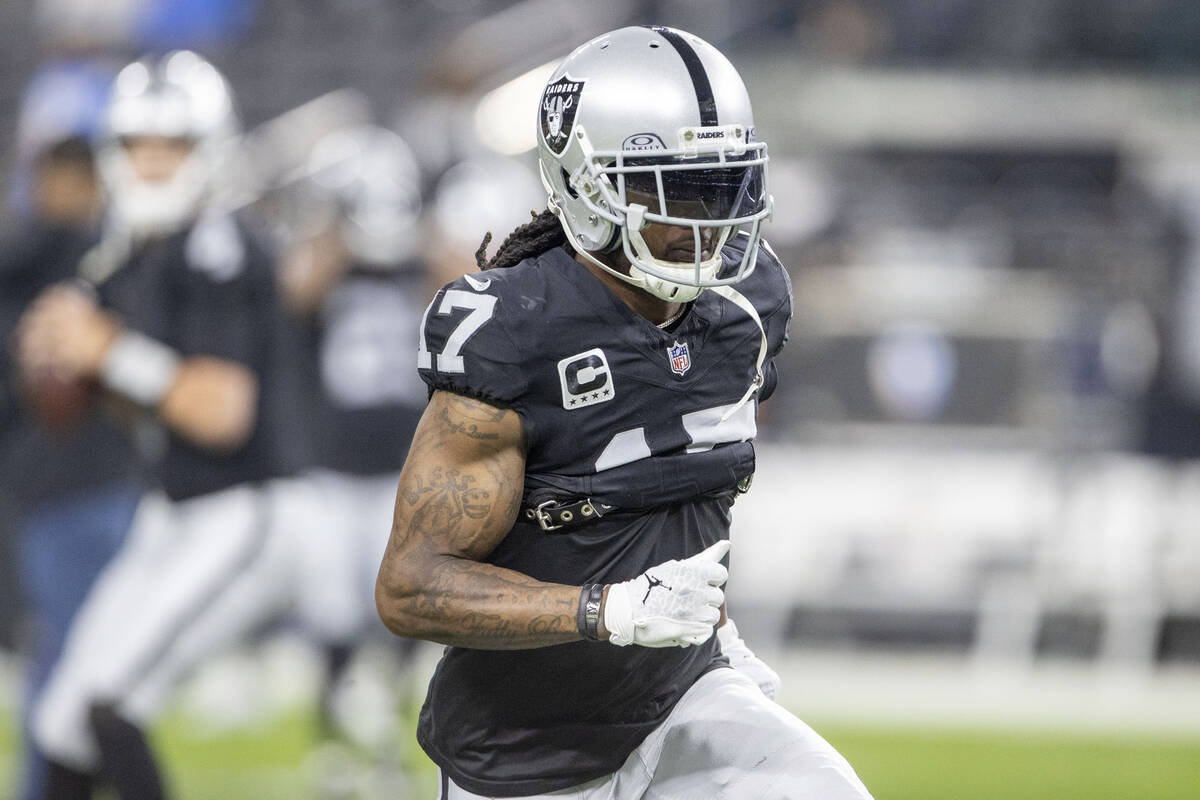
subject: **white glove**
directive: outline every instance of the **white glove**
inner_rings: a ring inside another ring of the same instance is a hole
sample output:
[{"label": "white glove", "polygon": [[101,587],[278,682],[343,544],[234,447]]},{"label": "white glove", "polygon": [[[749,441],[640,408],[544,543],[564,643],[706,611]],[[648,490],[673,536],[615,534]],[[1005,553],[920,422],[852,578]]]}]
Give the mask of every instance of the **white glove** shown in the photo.
[{"label": "white glove", "polygon": [[609,585],[603,611],[603,622],[609,633],[609,642],[619,646],[637,644],[648,647],[701,645],[712,636],[724,599],[723,585],[728,577],[727,570],[720,562],[729,550],[730,541],[724,540],[685,560],[672,560],[651,568],[631,581]]},{"label": "white glove", "polygon": [[727,617],[726,623],[717,629],[717,636],[722,652],[728,659],[732,667],[744,674],[756,683],[766,697],[775,700],[781,685],[781,679],[777,673],[751,651],[741,637],[732,619]]}]

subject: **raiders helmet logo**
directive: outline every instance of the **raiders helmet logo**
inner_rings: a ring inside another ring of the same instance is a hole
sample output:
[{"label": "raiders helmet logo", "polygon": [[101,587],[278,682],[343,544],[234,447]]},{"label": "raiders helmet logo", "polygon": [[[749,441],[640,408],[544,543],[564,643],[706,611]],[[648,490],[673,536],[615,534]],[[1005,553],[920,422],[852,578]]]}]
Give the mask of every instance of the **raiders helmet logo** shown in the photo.
[{"label": "raiders helmet logo", "polygon": [[540,126],[543,138],[550,150],[560,156],[566,147],[578,109],[581,94],[586,81],[574,79],[565,74],[562,78],[547,85],[543,95],[539,113]]}]

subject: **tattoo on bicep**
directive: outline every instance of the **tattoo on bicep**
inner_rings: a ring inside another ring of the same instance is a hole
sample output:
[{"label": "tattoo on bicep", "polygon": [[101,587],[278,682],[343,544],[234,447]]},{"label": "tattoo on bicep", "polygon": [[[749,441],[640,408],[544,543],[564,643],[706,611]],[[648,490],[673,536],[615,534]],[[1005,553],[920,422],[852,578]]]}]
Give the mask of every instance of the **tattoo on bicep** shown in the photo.
[{"label": "tattoo on bicep", "polygon": [[448,396],[439,408],[439,417],[450,433],[461,434],[473,439],[482,440],[497,441],[501,438],[499,432],[487,430],[487,426],[497,425],[510,411],[479,401],[457,396]]},{"label": "tattoo on bicep", "polygon": [[516,518],[522,498],[523,480],[523,471],[514,471],[505,465],[487,461],[484,466],[488,473],[488,478],[495,489],[495,500],[501,504],[496,512],[505,519],[512,520]]},{"label": "tattoo on bicep", "polygon": [[454,409],[456,413],[475,421],[487,423],[495,423],[500,421],[510,410],[498,407],[485,402],[457,395],[449,395],[445,405]]},{"label": "tattoo on bicep", "polygon": [[450,414],[446,408],[440,409],[440,416],[442,420],[446,425],[451,433],[456,433],[465,435],[470,438],[481,440],[499,440],[500,434],[493,432],[484,432],[479,430],[479,425],[472,423],[463,423],[451,418]]},{"label": "tattoo on bicep", "polygon": [[423,533],[440,534],[456,531],[465,518],[474,520],[485,519],[492,511],[494,503],[491,490],[475,485],[479,482],[474,476],[462,474],[459,470],[436,467],[428,477],[428,482],[420,475],[416,476],[414,485],[404,486],[401,491],[405,502],[413,509],[410,519],[412,529]]}]

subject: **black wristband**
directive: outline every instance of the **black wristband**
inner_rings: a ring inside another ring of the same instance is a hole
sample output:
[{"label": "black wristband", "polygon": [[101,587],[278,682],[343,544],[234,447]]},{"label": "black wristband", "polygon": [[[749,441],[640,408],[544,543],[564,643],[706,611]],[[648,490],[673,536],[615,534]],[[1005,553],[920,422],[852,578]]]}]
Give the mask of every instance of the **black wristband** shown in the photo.
[{"label": "black wristband", "polygon": [[599,640],[599,620],[604,588],[604,584],[585,584],[581,590],[577,619],[577,627],[580,634],[587,640]]}]

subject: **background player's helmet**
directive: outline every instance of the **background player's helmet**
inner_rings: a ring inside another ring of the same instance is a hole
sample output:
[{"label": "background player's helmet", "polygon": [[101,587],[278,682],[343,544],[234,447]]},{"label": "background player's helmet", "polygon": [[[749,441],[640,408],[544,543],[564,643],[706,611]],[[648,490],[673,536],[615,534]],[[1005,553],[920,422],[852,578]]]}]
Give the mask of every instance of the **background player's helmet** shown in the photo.
[{"label": "background player's helmet", "polygon": [[[549,196],[549,206],[558,216],[572,245],[596,264],[663,299],[684,302],[695,298],[704,287],[738,282],[754,270],[761,223],[771,215],[771,199],[766,186],[766,144],[756,141],[750,99],[738,72],[718,50],[692,34],[665,27],[628,27],[597,37],[575,50],[552,72],[538,108],[538,148],[541,177]],[[671,262],[653,257],[640,232],[646,221],[691,227],[697,244],[693,261]],[[748,237],[744,259],[731,271],[721,277],[721,245],[740,230]],[[621,275],[591,254],[621,249],[631,264],[630,276]],[[701,245],[701,228],[718,229],[715,251],[704,260]]]},{"label": "background player's helmet", "polygon": [[418,220],[421,212],[420,173],[412,150],[400,136],[389,129],[373,125],[362,125],[331,132],[318,141],[309,156],[307,167],[307,194],[317,207],[313,210],[318,218],[325,217],[336,225],[347,248],[361,266],[380,269],[396,268],[408,261],[416,250]]},{"label": "background player's helmet", "polygon": [[458,162],[439,177],[434,190],[430,217],[439,239],[452,245],[455,250],[470,255],[474,254],[485,234],[490,232],[500,236],[530,221],[531,214],[545,210],[546,195],[531,165],[510,157],[495,155],[481,155]]},{"label": "background player's helmet", "polygon": [[[110,221],[136,235],[162,234],[178,228],[196,216],[206,199],[210,197],[237,125],[227,81],[210,63],[191,51],[176,51],[157,59],[146,58],[128,65],[117,75],[105,117],[98,165],[109,197]],[[190,140],[192,152],[169,180],[154,182],[140,181],[136,175],[121,142],[136,137],[164,137]]]}]

